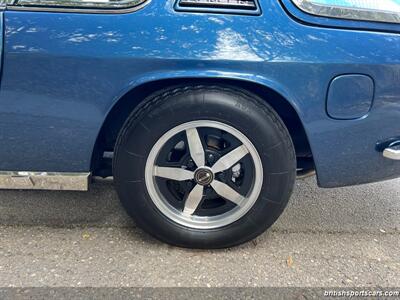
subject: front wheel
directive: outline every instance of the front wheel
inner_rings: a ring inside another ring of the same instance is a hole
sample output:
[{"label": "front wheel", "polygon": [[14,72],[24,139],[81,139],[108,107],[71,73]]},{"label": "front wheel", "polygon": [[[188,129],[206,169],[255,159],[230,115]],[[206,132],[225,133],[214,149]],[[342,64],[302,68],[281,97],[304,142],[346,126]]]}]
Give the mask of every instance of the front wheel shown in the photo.
[{"label": "front wheel", "polygon": [[152,95],[132,113],[120,133],[115,151],[114,168],[114,180],[123,205],[139,226],[157,238],[171,244],[194,248],[221,248],[239,244],[256,237],[275,222],[288,202],[293,187],[296,171],[294,149],[289,135],[283,123],[271,107],[256,96],[231,87],[200,87],[176,88]]}]

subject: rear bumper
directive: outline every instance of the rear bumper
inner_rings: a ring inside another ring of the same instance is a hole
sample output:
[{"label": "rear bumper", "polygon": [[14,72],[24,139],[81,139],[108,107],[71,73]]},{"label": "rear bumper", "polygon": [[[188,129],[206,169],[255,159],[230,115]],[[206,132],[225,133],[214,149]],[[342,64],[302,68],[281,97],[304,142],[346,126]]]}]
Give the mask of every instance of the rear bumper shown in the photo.
[{"label": "rear bumper", "polygon": [[368,116],[364,118],[356,120],[327,120],[322,122],[331,129],[327,130],[318,130],[317,126],[311,126],[312,145],[317,172],[319,185],[322,187],[334,187],[360,184],[392,179],[400,176],[400,162],[397,158],[399,153],[387,150],[392,149],[397,150],[389,145],[382,147],[376,147],[390,140],[396,141],[400,139],[400,99],[397,97],[387,97],[377,95],[372,109]]}]

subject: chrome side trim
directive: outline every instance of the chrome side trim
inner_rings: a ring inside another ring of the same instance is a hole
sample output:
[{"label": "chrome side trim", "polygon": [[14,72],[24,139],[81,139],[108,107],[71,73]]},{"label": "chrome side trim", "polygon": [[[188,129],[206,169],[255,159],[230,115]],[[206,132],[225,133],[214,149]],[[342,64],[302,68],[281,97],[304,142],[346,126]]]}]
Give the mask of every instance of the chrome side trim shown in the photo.
[{"label": "chrome side trim", "polygon": [[[67,13],[75,13],[98,14],[122,14],[134,12],[140,10],[151,2],[151,0],[138,0],[140,4],[132,5],[132,0],[130,1],[131,5],[127,6],[116,6],[106,7],[99,5],[79,6],[77,5],[74,7],[60,4],[64,1],[60,0],[58,5],[51,4],[45,5],[43,0],[40,5],[35,1],[16,1],[13,6],[8,3],[7,10],[20,11],[31,11]],[[49,1],[49,3],[54,3],[58,1]],[[94,2],[88,2],[93,4]]]},{"label": "chrome side trim", "polygon": [[291,0],[298,8],[304,12],[317,16],[321,16],[335,18],[355,20],[364,21],[370,21],[392,23],[400,23],[400,12],[380,11],[376,11],[365,9],[359,9],[340,6],[328,6],[326,5],[313,3],[308,0]]},{"label": "chrome side trim", "polygon": [[90,173],[69,173],[47,172],[33,172],[11,171],[0,171],[0,189],[11,189],[34,190],[58,190],[81,191],[88,191]]},{"label": "chrome side trim", "polygon": [[147,0],[130,0],[106,1],[102,0],[98,1],[94,0],[89,1],[75,0],[17,0],[15,5],[26,6],[36,6],[55,7],[70,7],[74,8],[79,7],[100,9],[107,8],[117,9],[120,8],[128,8],[140,5]]},{"label": "chrome side trim", "polygon": [[386,148],[383,152],[383,156],[386,158],[394,160],[400,160],[400,144],[396,146],[398,147],[392,147]]}]

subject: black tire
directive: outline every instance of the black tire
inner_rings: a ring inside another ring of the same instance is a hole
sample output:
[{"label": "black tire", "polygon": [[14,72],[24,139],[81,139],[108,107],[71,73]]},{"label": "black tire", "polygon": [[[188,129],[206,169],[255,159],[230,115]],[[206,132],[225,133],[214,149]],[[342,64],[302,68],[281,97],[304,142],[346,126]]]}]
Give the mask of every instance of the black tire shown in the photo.
[{"label": "black tire", "polygon": [[[264,101],[255,95],[240,89],[228,86],[190,86],[173,88],[156,93],[149,97],[132,112],[122,129],[117,140],[113,165],[114,182],[122,204],[135,221],[137,225],[156,238],[173,245],[191,248],[222,248],[234,246],[255,238],[272,225],[282,213],[291,195],[296,175],[296,162],[294,148],[291,138],[283,122],[273,109]],[[220,228],[208,229],[199,229],[183,226],[166,217],[155,205],[149,195],[145,182],[145,167],[147,158],[153,146],[165,132],[181,124],[195,120],[211,120],[230,125],[245,135],[253,144],[257,150],[261,159],[263,168],[263,182],[260,195],[254,205],[245,215],[235,222]]]}]

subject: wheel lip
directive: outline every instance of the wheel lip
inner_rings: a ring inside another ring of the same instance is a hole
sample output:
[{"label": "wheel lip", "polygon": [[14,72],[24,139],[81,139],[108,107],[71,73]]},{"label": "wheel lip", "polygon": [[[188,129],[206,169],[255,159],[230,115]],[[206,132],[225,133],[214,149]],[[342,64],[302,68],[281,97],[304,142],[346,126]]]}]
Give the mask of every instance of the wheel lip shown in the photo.
[{"label": "wheel lip", "polygon": [[[247,136],[237,129],[222,122],[210,120],[197,120],[184,123],[169,130],[160,137],[152,148],[147,159],[145,169],[145,182],[148,193],[153,203],[162,214],[172,221],[181,225],[194,229],[214,229],[223,227],[231,224],[242,218],[254,206],[260,195],[263,184],[263,168],[260,156],[254,145]],[[239,139],[249,152],[253,160],[255,172],[253,184],[251,188],[251,192],[246,196],[246,200],[243,206],[237,207],[221,215],[209,217],[201,216],[191,216],[185,215],[179,210],[170,205],[158,189],[153,172],[156,160],[161,149],[170,138],[181,132],[191,128],[198,128],[201,127],[209,127],[223,130]]]}]

